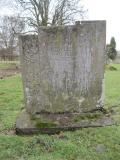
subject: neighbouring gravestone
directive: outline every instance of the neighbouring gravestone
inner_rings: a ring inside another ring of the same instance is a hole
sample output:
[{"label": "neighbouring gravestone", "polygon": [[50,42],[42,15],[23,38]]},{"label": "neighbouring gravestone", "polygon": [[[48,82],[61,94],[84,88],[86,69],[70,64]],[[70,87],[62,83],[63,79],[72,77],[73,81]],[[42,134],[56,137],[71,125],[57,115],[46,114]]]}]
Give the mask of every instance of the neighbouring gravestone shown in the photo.
[{"label": "neighbouring gravestone", "polygon": [[76,128],[80,126],[81,116],[84,116],[84,114],[98,108],[102,108],[104,103],[103,104],[104,96],[104,77],[105,57],[106,35],[106,21],[83,21],[79,23],[77,21],[76,25],[67,26],[45,27],[40,27],[38,35],[20,35],[20,46],[21,62],[23,82],[24,86],[25,104],[25,110],[22,114],[17,120],[16,124],[16,128],[18,132],[30,132],[40,130],[41,132],[45,132],[61,130],[64,128]]}]

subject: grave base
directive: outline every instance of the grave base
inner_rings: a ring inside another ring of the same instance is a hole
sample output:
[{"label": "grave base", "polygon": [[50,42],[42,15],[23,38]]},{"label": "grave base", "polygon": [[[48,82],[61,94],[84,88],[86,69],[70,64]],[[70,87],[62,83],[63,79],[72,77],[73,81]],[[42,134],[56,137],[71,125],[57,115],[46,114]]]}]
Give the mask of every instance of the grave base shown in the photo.
[{"label": "grave base", "polygon": [[25,111],[24,110],[18,119],[17,118],[16,127],[16,133],[21,135],[25,134],[26,135],[43,133],[44,134],[54,134],[58,133],[62,131],[75,131],[75,130],[83,128],[96,127],[110,126],[110,125],[114,124],[114,122],[111,117],[106,117],[106,115],[99,111],[95,111],[94,113],[54,113],[56,114],[50,113],[42,113],[38,115],[32,116]]}]

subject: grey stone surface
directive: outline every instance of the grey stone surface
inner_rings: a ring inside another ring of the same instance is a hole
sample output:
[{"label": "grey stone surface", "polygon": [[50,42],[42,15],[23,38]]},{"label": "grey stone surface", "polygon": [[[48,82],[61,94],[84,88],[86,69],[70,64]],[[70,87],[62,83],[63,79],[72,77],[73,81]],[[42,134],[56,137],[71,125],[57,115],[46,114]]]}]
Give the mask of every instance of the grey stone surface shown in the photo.
[{"label": "grey stone surface", "polygon": [[106,34],[106,21],[83,21],[75,25],[69,26],[47,27],[43,27],[39,28],[39,35],[30,35],[20,36],[20,48],[22,69],[22,73],[24,88],[25,102],[25,106],[28,113],[33,116],[44,113],[55,113],[53,114],[62,113],[80,113],[92,110],[103,106],[104,102],[104,74],[105,56]]},{"label": "grey stone surface", "polygon": [[105,153],[106,151],[106,147],[102,144],[98,144],[96,147],[96,152],[101,153]]},{"label": "grey stone surface", "polygon": [[17,128],[35,128],[35,124],[34,123],[31,119],[31,116],[24,110],[23,110],[20,116],[17,118],[16,125]]}]

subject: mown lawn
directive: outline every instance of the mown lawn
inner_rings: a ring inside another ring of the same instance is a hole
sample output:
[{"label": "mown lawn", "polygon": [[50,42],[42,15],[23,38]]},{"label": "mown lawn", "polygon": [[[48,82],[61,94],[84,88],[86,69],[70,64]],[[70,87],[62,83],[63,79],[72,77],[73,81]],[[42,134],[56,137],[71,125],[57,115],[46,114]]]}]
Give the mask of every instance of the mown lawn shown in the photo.
[{"label": "mown lawn", "polygon": [[[100,128],[94,128],[84,129],[73,132],[66,132],[59,135],[48,136],[48,135],[23,136],[9,135],[4,135],[4,131],[14,128],[16,118],[21,111],[23,107],[23,95],[22,84],[20,75],[16,75],[18,76],[14,76],[0,80],[0,160],[59,160],[120,160],[120,126],[115,126]],[[106,91],[106,99],[105,103],[106,108],[113,106],[120,106],[120,65],[115,65],[118,71],[111,71],[107,70],[105,75]]]},{"label": "mown lawn", "polygon": [[117,71],[114,71],[106,70],[105,79],[106,83],[105,81],[105,90],[106,94],[105,92],[106,98],[106,105],[107,107],[119,105],[120,107],[120,64],[116,64],[116,66],[114,63],[114,67],[117,68]]},{"label": "mown lawn", "polygon": [[19,61],[11,61],[11,63],[6,61],[4,61],[0,63],[0,69],[11,69],[17,67],[15,66],[19,66]]}]

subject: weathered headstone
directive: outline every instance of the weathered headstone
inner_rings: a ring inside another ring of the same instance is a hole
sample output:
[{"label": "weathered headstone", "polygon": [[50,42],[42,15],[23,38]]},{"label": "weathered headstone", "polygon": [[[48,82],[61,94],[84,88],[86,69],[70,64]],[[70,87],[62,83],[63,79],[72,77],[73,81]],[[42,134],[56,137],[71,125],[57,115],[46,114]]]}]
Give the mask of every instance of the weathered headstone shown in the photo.
[{"label": "weathered headstone", "polygon": [[22,73],[24,87],[25,103],[25,109],[26,109],[18,119],[16,125],[17,130],[23,131],[28,129],[40,129],[41,131],[50,130],[54,128],[55,130],[65,128],[74,127],[79,126],[79,115],[92,110],[103,107],[104,93],[103,86],[104,88],[104,74],[105,56],[106,34],[106,21],[83,21],[79,23],[77,21],[76,25],[67,26],[47,27],[40,27],[38,35],[28,35],[20,36],[20,46]]}]

